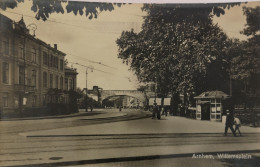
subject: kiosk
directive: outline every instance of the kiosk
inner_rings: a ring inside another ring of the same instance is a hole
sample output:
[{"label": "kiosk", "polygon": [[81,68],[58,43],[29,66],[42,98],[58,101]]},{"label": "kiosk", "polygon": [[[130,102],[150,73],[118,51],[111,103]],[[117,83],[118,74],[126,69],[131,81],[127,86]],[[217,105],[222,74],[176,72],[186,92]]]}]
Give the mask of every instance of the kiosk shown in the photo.
[{"label": "kiosk", "polygon": [[223,100],[224,100],[230,97],[230,96],[225,93],[221,91],[208,91],[204,92],[198,96],[195,97],[196,101],[196,119],[201,120],[211,120],[220,121],[223,113]]}]

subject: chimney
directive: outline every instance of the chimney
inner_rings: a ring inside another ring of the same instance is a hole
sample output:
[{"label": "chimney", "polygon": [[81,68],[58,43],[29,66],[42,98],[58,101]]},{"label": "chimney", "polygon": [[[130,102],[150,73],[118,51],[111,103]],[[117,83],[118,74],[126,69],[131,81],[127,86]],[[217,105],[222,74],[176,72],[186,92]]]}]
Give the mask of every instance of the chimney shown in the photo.
[{"label": "chimney", "polygon": [[58,50],[57,49],[57,44],[54,44],[54,49]]}]

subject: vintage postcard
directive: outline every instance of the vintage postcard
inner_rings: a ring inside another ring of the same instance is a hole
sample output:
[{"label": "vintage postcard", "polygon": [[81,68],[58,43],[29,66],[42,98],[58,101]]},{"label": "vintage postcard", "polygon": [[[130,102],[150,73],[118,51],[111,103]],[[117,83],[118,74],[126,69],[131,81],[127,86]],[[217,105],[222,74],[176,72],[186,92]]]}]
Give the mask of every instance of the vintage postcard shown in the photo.
[{"label": "vintage postcard", "polygon": [[260,166],[260,55],[260,1],[209,1],[133,0],[124,1],[118,0],[1,0],[0,5],[0,166],[63,166],[124,167],[132,166],[163,167],[226,166],[239,167],[243,166],[254,167]]}]

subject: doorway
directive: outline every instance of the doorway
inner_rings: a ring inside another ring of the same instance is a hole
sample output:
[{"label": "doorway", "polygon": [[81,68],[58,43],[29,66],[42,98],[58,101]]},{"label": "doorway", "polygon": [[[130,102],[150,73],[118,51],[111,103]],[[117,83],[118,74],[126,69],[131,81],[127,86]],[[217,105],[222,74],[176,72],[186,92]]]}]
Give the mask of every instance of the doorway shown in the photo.
[{"label": "doorway", "polygon": [[204,103],[206,104],[202,104],[201,107],[201,120],[210,120],[210,103]]}]

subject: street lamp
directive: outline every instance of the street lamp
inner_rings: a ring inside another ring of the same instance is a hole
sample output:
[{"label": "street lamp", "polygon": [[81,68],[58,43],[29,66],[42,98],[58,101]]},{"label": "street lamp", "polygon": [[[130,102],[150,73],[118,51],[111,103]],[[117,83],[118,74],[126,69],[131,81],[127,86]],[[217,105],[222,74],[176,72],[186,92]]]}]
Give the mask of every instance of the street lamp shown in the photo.
[{"label": "street lamp", "polygon": [[88,67],[86,67],[86,107],[85,111],[88,112],[88,107],[87,103],[88,97],[88,93],[87,82],[88,78],[87,80],[88,73],[88,69],[92,70],[90,71],[93,72],[94,67],[92,66]]}]

